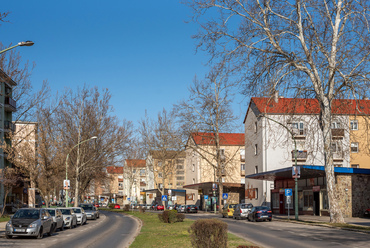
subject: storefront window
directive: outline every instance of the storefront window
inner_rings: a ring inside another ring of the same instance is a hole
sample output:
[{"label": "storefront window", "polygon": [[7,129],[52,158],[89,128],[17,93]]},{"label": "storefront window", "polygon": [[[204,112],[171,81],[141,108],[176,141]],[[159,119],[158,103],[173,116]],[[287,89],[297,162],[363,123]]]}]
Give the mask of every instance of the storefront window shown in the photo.
[{"label": "storefront window", "polygon": [[272,193],[272,206],[273,208],[277,208],[278,210],[279,206],[279,193]]},{"label": "storefront window", "polygon": [[322,192],[322,209],[329,209],[328,198],[327,192],[328,191],[324,190]]},{"label": "storefront window", "polygon": [[304,209],[312,209],[313,207],[313,192],[311,191],[303,191],[304,201]]}]

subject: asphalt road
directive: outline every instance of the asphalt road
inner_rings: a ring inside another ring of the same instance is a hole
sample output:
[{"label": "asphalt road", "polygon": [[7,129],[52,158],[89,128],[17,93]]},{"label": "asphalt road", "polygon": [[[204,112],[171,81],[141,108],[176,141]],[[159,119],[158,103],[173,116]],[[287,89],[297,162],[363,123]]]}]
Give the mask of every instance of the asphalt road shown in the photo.
[{"label": "asphalt road", "polygon": [[266,248],[273,247],[295,248],[300,247],[304,248],[307,247],[369,247],[370,241],[370,235],[366,233],[342,230],[331,228],[276,221],[268,222],[249,222],[246,220],[242,220],[224,219],[219,216],[215,216],[207,214],[203,214],[186,214],[186,218],[192,219],[209,218],[215,217],[220,220],[225,221],[228,225],[228,230],[233,233],[258,245]]},{"label": "asphalt road", "polygon": [[84,247],[95,248],[108,248],[120,247],[118,248],[128,247],[138,227],[138,223],[134,219],[118,213],[112,212],[100,212],[100,218],[96,220],[88,220],[87,224],[83,226],[79,226],[74,229],[66,229],[63,231],[59,231],[50,236],[44,235],[43,239],[37,239],[29,237],[17,237],[10,239],[0,238],[0,247],[31,247],[29,248],[35,247],[72,248],[76,247],[80,248]]}]

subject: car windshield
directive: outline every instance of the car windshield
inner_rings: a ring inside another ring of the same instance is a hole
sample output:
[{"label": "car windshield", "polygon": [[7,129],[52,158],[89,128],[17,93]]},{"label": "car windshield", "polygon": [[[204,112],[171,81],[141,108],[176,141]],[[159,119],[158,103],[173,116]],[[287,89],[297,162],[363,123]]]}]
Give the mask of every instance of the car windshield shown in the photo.
[{"label": "car windshield", "polygon": [[229,208],[235,208],[236,204],[231,204],[230,203]]},{"label": "car windshield", "polygon": [[256,207],[256,210],[269,210],[269,208],[264,206],[259,206],[261,207]]},{"label": "car windshield", "polygon": [[250,208],[253,206],[249,204],[242,204],[241,207],[243,209]]},{"label": "car windshield", "polygon": [[39,215],[40,211],[39,210],[31,209],[21,209],[23,210],[18,210],[13,216],[12,218],[15,219],[39,219]]},{"label": "car windshield", "polygon": [[85,210],[93,210],[93,206],[83,206],[81,207]]},{"label": "car windshield", "polygon": [[51,216],[55,216],[55,210],[49,209],[47,210]]},{"label": "car windshield", "polygon": [[70,209],[61,209],[62,214],[65,215],[71,215],[71,213]]},{"label": "car windshield", "polygon": [[77,208],[73,208],[74,212],[77,213],[81,213],[81,209]]}]

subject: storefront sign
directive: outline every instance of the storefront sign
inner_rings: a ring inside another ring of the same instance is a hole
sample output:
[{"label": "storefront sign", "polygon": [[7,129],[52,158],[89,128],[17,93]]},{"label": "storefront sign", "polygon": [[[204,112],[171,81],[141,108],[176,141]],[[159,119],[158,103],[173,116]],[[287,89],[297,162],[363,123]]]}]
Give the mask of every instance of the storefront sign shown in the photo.
[{"label": "storefront sign", "polygon": [[312,192],[319,192],[320,190],[320,186],[313,186],[312,190],[314,191]]}]

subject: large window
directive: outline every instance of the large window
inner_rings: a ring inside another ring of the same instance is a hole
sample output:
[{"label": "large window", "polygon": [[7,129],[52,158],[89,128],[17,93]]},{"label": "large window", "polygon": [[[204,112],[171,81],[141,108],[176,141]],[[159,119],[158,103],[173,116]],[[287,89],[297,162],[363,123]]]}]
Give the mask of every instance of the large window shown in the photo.
[{"label": "large window", "polygon": [[312,209],[313,207],[313,192],[311,191],[303,191],[304,205],[304,209]]},{"label": "large window", "polygon": [[241,171],[245,171],[245,164],[243,162],[241,165]]},{"label": "large window", "polygon": [[256,143],[254,147],[255,148],[254,153],[256,156],[258,153],[258,147]]},{"label": "large window", "polygon": [[350,123],[350,129],[353,130],[358,130],[358,121],[356,120],[351,120]]},{"label": "large window", "polygon": [[272,207],[278,209],[279,209],[279,193],[272,193]]}]

